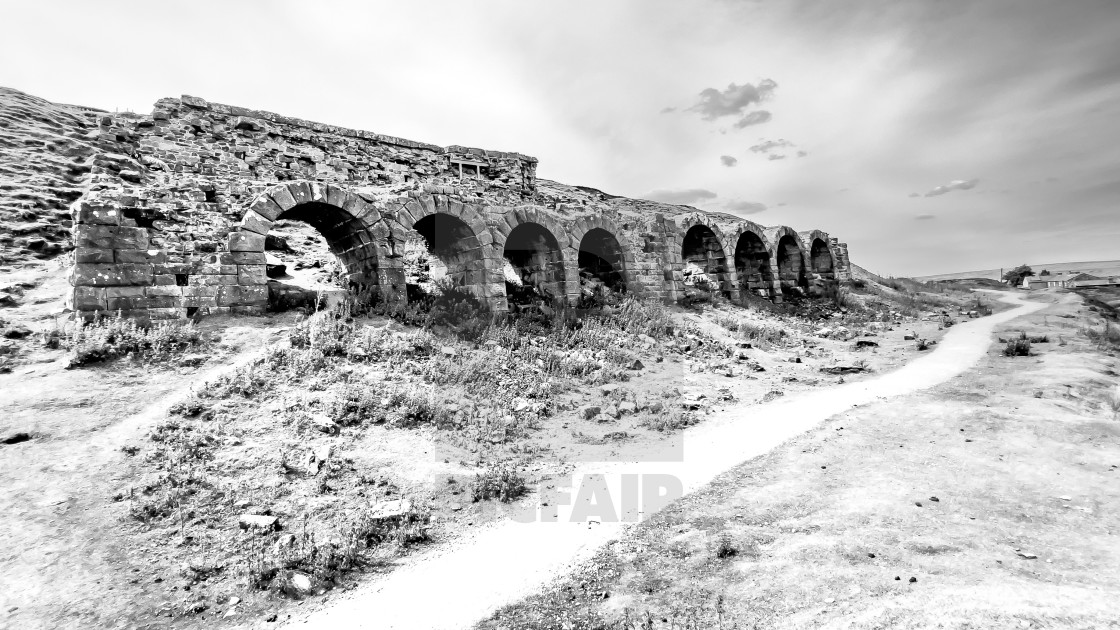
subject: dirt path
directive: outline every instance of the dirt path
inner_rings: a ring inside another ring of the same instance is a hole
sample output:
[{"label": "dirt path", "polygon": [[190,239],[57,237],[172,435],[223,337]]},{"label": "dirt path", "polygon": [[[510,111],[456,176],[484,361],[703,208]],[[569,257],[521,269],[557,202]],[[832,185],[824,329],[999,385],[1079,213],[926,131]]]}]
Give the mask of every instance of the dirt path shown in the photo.
[{"label": "dirt path", "polygon": [[644,518],[661,508],[654,499],[643,506],[637,483],[674,496],[695,491],[732,466],[763,453],[839,412],[880,399],[903,395],[942,383],[970,368],[987,352],[994,327],[1048,305],[1024,301],[1016,294],[1001,298],[1018,308],[952,328],[935,351],[894,372],[875,378],[760,406],[729,408],[683,434],[683,455],[676,461],[656,461],[583,464],[574,475],[569,504],[545,506],[529,518],[517,513],[458,541],[407,560],[390,578],[374,581],[318,610],[293,618],[292,624],[314,628],[454,628],[470,626],[502,606],[531,593],[620,536],[634,521],[634,511]]},{"label": "dirt path", "polygon": [[119,540],[120,521],[107,516],[113,494],[135,483],[121,446],[141,440],[145,431],[165,417],[168,407],[187,395],[193,387],[252,359],[279,329],[268,328],[259,321],[225,327],[219,358],[200,368],[153,367],[119,361],[111,369],[67,370],[63,351],[36,351],[43,356],[6,378],[20,385],[5,389],[0,428],[7,435],[18,429],[31,432],[32,441],[5,449],[0,460],[0,509],[7,516],[0,521],[0,540],[5,541],[0,552],[0,611],[30,620],[20,627],[61,627],[75,621],[98,625],[120,613],[117,595],[130,602],[140,601],[150,586],[133,579],[126,584],[112,578],[106,567],[126,573],[129,559]]}]

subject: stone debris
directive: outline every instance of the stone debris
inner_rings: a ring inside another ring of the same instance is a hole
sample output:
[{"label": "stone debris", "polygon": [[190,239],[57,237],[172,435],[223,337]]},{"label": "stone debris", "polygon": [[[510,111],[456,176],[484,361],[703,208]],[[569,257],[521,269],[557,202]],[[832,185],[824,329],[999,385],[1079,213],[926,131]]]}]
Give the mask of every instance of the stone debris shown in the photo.
[{"label": "stone debris", "polygon": [[274,531],[280,529],[279,518],[275,516],[252,514],[242,514],[239,518],[239,526],[242,530],[259,531]]}]

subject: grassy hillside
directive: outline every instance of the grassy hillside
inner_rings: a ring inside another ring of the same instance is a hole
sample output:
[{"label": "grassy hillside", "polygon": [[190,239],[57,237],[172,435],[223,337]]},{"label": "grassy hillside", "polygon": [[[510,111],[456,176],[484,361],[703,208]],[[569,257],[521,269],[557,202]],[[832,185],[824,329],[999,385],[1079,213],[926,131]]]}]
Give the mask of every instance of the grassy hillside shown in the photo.
[{"label": "grassy hillside", "polygon": [[0,87],[0,265],[10,265],[33,258],[50,258],[67,249],[69,233],[69,204],[80,196],[91,168],[92,155],[97,136],[97,112],[87,111],[72,106],[56,104],[9,88]]}]

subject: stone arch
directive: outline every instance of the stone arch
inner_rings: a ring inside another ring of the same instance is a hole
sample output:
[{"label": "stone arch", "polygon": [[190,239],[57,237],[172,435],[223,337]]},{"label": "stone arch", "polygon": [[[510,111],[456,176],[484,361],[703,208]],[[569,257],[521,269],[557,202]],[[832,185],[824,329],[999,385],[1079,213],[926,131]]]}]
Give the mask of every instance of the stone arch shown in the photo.
[{"label": "stone arch", "polygon": [[808,281],[806,259],[806,253],[802,241],[794,230],[786,226],[779,226],[765,229],[771,255],[771,264],[776,273],[780,291],[784,294],[797,294],[804,291],[808,288]]},{"label": "stone arch", "polygon": [[732,237],[728,249],[734,248],[734,262],[741,293],[748,293],[772,299],[778,290],[777,281],[771,261],[770,251],[762,228],[750,222],[744,222]]},{"label": "stone arch", "polygon": [[690,215],[681,225],[681,261],[685,277],[685,284],[689,284],[687,276],[690,266],[698,267],[703,274],[717,283],[721,292],[730,299],[738,299],[739,293],[734,268],[728,263],[725,244],[727,241],[721,229],[714,223],[698,215]]},{"label": "stone arch", "polygon": [[403,287],[383,266],[378,239],[383,241],[388,232],[375,225],[380,216],[378,209],[357,195],[341,187],[316,182],[296,181],[275,185],[257,195],[244,214],[237,230],[230,234],[228,244],[231,253],[240,253],[260,286],[267,284],[264,254],[266,235],[278,219],[300,220],[311,225],[324,236],[330,248],[346,269],[348,286],[354,293],[373,292],[389,298],[396,296]]},{"label": "stone arch", "polygon": [[576,251],[571,245],[570,237],[552,217],[531,207],[519,207],[506,213],[498,222],[495,231],[495,248],[512,267],[518,278],[506,279],[504,292],[506,303],[496,302],[496,309],[508,308],[509,300],[522,301],[527,298],[529,291],[509,294],[515,287],[521,287],[536,293],[538,297],[570,304],[578,297],[578,273],[572,263],[576,258]]},{"label": "stone arch", "polygon": [[410,232],[421,240],[426,248],[446,269],[447,277],[456,285],[484,302],[491,298],[495,270],[487,253],[493,241],[479,208],[441,195],[425,194],[408,200],[397,207],[390,215],[406,234],[393,234],[395,241],[409,243]]},{"label": "stone arch", "polygon": [[612,290],[629,291],[633,289],[633,270],[637,267],[631,249],[625,246],[619,235],[624,234],[613,221],[605,217],[595,216],[581,218],[575,222],[571,230],[571,242],[576,245],[577,258],[576,263],[580,286],[589,278],[601,282]]},{"label": "stone arch", "polygon": [[836,280],[836,259],[831,247],[829,235],[818,229],[799,233],[806,255],[807,265],[809,273],[808,286],[811,295],[824,295],[826,286]]},{"label": "stone arch", "polygon": [[825,279],[834,279],[836,270],[836,259],[830,243],[831,239],[828,234],[820,230],[813,230],[799,233],[804,249],[808,257],[808,266],[811,272],[820,275]]}]

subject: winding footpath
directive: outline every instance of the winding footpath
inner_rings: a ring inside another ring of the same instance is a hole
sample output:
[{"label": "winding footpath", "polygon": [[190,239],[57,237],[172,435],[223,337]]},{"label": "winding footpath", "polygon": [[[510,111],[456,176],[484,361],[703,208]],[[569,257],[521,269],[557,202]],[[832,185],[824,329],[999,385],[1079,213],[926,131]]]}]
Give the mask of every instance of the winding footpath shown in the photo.
[{"label": "winding footpath", "polygon": [[[529,523],[512,520],[498,521],[456,541],[409,559],[393,573],[368,583],[322,609],[292,619],[291,625],[303,628],[352,628],[435,629],[470,627],[498,609],[535,592],[625,533],[634,520],[603,518],[588,520],[584,514],[604,512],[602,500],[606,496],[615,511],[641,494],[634,487],[635,479],[672,480],[685,495],[700,489],[722,473],[810,429],[826,419],[852,407],[933,387],[967,371],[987,353],[994,327],[1046,307],[1046,303],[1026,302],[1017,294],[1001,296],[1001,300],[1018,306],[1012,310],[953,326],[933,351],[896,370],[873,379],[837,386],[771,404],[731,406],[683,433],[683,456],[677,461],[584,463],[574,476],[573,504],[537,509],[557,512],[558,519],[537,519]],[[580,479],[610,491],[596,493],[589,505],[580,489]],[[576,507],[582,514],[576,523],[569,517]],[[642,518],[656,512],[655,505]]]}]

